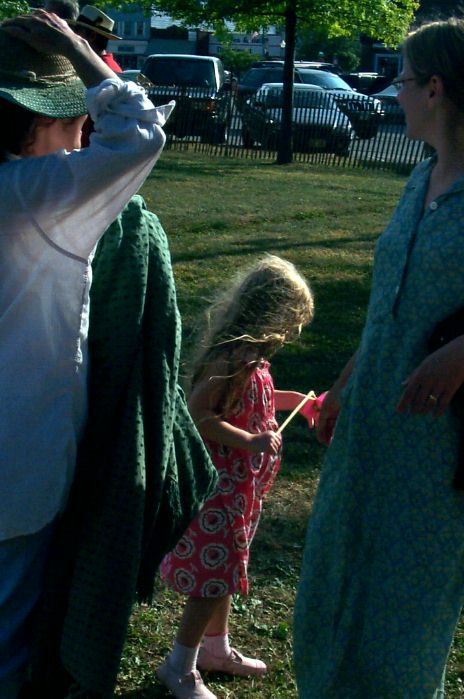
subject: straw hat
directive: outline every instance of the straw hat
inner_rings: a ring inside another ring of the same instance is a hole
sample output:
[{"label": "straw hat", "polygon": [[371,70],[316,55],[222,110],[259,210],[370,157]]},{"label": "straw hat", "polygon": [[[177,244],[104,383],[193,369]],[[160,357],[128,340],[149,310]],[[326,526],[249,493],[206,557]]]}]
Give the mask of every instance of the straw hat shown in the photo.
[{"label": "straw hat", "polygon": [[40,53],[20,40],[11,36],[0,27],[0,97],[23,107],[38,114],[55,118],[70,118],[80,116],[87,112],[85,100],[85,87],[69,61],[61,55],[48,55]]},{"label": "straw hat", "polygon": [[82,26],[103,36],[109,39],[121,40],[121,37],[120,37],[112,33],[115,22],[107,15],[97,7],[90,5],[85,5],[81,10],[79,15],[75,21],[69,21],[70,26]]}]

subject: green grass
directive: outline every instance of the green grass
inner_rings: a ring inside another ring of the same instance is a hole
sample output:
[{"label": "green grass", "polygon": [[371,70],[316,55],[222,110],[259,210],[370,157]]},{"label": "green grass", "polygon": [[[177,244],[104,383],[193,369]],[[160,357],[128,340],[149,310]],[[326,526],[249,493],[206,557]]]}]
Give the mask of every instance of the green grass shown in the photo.
[{"label": "green grass", "polygon": [[[184,358],[191,344],[196,322],[217,288],[240,266],[266,251],[292,260],[308,278],[316,297],[316,317],[299,340],[278,353],[272,360],[274,381],[279,388],[322,391],[329,386],[357,344],[364,320],[370,285],[372,256],[375,243],[395,205],[406,178],[389,173],[331,168],[302,164],[278,167],[268,162],[207,158],[196,152],[165,152],[142,190],[150,209],[158,214],[169,237],[184,328]],[[292,670],[292,611],[307,520],[325,452],[298,416],[285,431],[281,472],[269,496],[251,553],[249,598],[236,598],[230,625],[232,641],[239,648],[266,661],[271,671],[263,678],[252,680],[205,676],[209,688],[222,699],[295,699],[297,695]],[[128,699],[159,699],[170,696],[157,682],[153,672],[171,647],[183,605],[183,599],[159,586],[153,607],[135,607],[121,668],[118,696]],[[464,626],[459,628],[452,652],[448,680],[448,699],[459,699],[464,694]]]}]

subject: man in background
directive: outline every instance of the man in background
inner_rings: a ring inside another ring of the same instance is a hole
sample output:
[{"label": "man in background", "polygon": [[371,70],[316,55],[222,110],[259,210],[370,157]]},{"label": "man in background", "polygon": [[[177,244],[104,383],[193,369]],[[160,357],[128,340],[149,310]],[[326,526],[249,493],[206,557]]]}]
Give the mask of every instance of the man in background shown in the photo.
[{"label": "man in background", "polygon": [[[123,70],[114,58],[113,54],[107,51],[108,39],[119,40],[122,38],[113,33],[114,21],[100,9],[91,5],[86,5],[81,9],[77,18],[69,22],[75,32],[87,40],[91,47],[114,72],[119,73]],[[49,2],[56,2],[56,0],[49,0]],[[64,0],[58,0],[59,3]]]},{"label": "man in background", "polygon": [[[116,61],[111,53],[106,50],[109,39],[121,40],[121,38],[113,33],[114,21],[100,9],[91,5],[86,5],[80,11],[76,19],[69,21],[70,26],[73,28],[74,32],[86,39],[91,47],[110,68],[116,73],[121,73],[122,69]],[[88,147],[90,140],[90,136],[94,129],[93,121],[88,117],[82,129],[81,143],[82,147]],[[47,0],[50,2],[61,2],[64,0]]]}]

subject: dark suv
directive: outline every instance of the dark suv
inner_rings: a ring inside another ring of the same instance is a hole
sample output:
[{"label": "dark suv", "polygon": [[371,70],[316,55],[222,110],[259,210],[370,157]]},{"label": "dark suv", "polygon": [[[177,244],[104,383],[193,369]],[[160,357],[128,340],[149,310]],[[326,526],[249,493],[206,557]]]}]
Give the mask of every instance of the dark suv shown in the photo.
[{"label": "dark suv", "polygon": [[[380,101],[356,91],[338,75],[324,70],[305,67],[305,62],[295,63],[294,78],[294,84],[302,84],[315,85],[322,88],[332,95],[341,111],[347,115],[357,136],[362,139],[372,138],[376,135],[383,116],[383,110]],[[283,82],[283,65],[266,66],[251,68],[244,74],[236,89],[236,100],[237,108],[242,111],[245,103],[264,83],[273,82]]]},{"label": "dark suv", "polygon": [[176,100],[176,106],[165,127],[167,132],[179,137],[192,136],[199,136],[203,142],[222,143],[226,137],[226,131],[230,121],[230,85],[226,84],[222,61],[216,57],[181,54],[151,54],[146,60],[140,71],[153,85],[148,88],[148,93],[153,102],[159,105],[172,99]]},{"label": "dark suv", "polygon": [[283,62],[277,61],[273,64],[266,61],[264,65],[260,66],[252,67],[244,73],[242,77],[236,85],[235,92],[236,105],[238,110],[242,111],[247,100],[254,95],[261,86],[266,83],[280,83],[283,79]]}]

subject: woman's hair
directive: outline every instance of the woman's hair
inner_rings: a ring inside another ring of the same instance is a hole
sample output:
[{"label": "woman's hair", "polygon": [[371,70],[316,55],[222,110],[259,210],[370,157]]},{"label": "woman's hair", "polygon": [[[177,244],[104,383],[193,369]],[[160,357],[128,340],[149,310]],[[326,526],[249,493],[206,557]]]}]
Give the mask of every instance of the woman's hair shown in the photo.
[{"label": "woman's hair", "polygon": [[226,386],[221,401],[221,411],[226,414],[240,395],[253,369],[262,357],[268,358],[294,336],[298,336],[302,327],[312,320],[314,313],[314,301],[312,293],[306,281],[291,262],[273,255],[265,255],[235,277],[231,285],[222,292],[206,312],[206,329],[198,345],[197,353],[193,360],[192,373],[192,387],[201,378],[212,364],[221,359],[226,369]]},{"label": "woman's hair", "polygon": [[452,17],[446,20],[439,20],[426,23],[410,33],[403,44],[403,54],[408,61],[419,85],[425,85],[433,75],[438,75],[442,78],[446,93],[448,97],[460,111],[464,111],[464,20],[456,17]]},{"label": "woman's hair", "polygon": [[7,159],[9,154],[20,155],[24,148],[34,141],[34,133],[38,118],[37,114],[18,105],[1,98],[0,99],[0,123],[2,127],[0,130],[0,163]]},{"label": "woman's hair", "polygon": [[47,12],[52,12],[66,20],[76,20],[79,14],[79,5],[77,0],[46,0],[44,8]]}]

